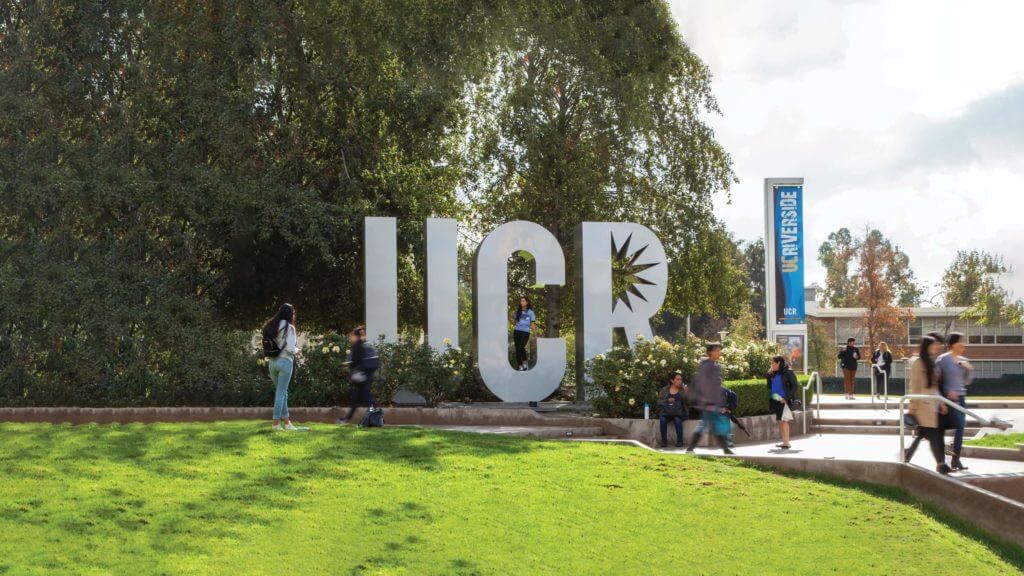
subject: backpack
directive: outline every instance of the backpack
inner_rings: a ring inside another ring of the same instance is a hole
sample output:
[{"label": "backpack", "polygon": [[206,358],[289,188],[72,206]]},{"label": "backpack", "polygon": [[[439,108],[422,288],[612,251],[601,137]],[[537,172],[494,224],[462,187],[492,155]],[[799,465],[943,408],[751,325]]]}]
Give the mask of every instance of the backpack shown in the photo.
[{"label": "backpack", "polygon": [[725,404],[725,408],[731,412],[737,408],[738,404],[738,395],[730,389],[722,387],[722,390]]},{"label": "backpack", "polygon": [[278,344],[276,335],[268,336],[267,332],[263,332],[262,339],[263,353],[265,358],[276,358],[281,354],[282,350]]},{"label": "backpack", "polygon": [[358,426],[361,427],[383,427],[384,423],[383,412],[381,408],[375,407],[370,407],[364,414]]},{"label": "backpack", "polygon": [[362,359],[361,359],[359,368],[364,371],[371,372],[380,368],[380,360],[377,351],[372,346],[364,344],[364,353]]}]

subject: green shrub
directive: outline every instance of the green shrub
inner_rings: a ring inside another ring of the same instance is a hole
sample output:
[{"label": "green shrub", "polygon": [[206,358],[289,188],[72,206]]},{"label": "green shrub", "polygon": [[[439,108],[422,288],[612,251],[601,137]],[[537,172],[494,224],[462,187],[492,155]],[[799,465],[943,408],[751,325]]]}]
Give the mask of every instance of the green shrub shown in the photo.
[{"label": "green shrub", "polygon": [[464,385],[467,369],[471,364],[470,354],[447,345],[443,351],[437,351],[425,342],[419,342],[409,337],[402,337],[397,342],[378,343],[378,352],[381,358],[381,368],[377,377],[375,393],[379,399],[388,403],[400,387],[421,395],[431,407],[441,402],[453,399],[460,388]]},{"label": "green shrub", "polygon": [[[653,340],[639,339],[633,348],[622,346],[613,348],[589,361],[587,365],[591,380],[588,384],[587,395],[591,399],[595,410],[604,417],[642,417],[644,403],[650,404],[653,410],[657,403],[657,391],[667,383],[669,376],[676,371],[682,372],[685,383],[691,383],[700,359],[705,353],[705,344],[693,337],[676,344],[655,336]],[[721,364],[727,383],[740,397],[739,415],[763,414],[768,412],[767,394],[764,390],[764,382],[758,378],[769,370],[771,359],[778,349],[774,343],[760,341],[733,341],[724,342]]]}]

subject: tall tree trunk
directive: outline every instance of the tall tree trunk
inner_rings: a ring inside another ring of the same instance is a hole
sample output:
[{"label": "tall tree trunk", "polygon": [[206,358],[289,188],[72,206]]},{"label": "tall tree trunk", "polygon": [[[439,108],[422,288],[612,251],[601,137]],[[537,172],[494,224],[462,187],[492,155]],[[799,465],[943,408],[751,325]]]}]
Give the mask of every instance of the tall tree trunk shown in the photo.
[{"label": "tall tree trunk", "polygon": [[549,285],[545,287],[545,304],[546,316],[544,333],[546,337],[552,338],[556,338],[560,336],[561,316],[561,298],[562,286]]}]

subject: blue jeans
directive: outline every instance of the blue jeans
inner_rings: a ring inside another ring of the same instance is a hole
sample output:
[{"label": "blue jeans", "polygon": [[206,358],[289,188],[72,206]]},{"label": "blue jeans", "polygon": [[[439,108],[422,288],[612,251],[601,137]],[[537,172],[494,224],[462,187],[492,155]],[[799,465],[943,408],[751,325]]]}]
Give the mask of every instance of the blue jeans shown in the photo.
[{"label": "blue jeans", "polygon": [[269,371],[272,381],[276,386],[273,416],[274,420],[288,419],[289,415],[287,403],[288,392],[288,388],[293,372],[293,360],[290,358],[274,358],[269,363]]},{"label": "blue jeans", "polygon": [[[961,451],[963,443],[964,431],[966,423],[966,415],[962,412],[949,408],[947,416],[948,426],[955,429],[953,447],[953,453],[959,455]],[[956,402],[962,407],[966,408],[965,395],[960,395]]]},{"label": "blue jeans", "polygon": [[659,417],[659,421],[661,441],[663,444],[667,444],[667,426],[669,421],[673,422],[676,433],[676,443],[681,444],[683,440],[683,416],[661,415]]}]

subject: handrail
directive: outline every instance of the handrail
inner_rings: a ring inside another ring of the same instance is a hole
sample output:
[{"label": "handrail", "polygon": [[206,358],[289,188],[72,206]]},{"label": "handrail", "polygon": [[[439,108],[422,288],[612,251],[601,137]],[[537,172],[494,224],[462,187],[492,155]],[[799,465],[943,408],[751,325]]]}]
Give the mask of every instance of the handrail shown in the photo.
[{"label": "handrail", "polygon": [[939,401],[950,407],[976,419],[984,426],[995,427],[1004,430],[1014,427],[1011,423],[996,417],[989,419],[983,417],[961,406],[957,403],[941,395],[925,394],[909,394],[901,397],[899,401],[899,422],[900,450],[899,457],[901,462],[906,463],[905,444],[905,426],[904,415],[905,405],[907,401],[916,399],[918,400]]},{"label": "handrail", "polygon": [[806,385],[802,386],[801,395],[802,393],[803,412],[803,434],[807,434],[807,420],[808,406],[806,400],[806,392],[815,381],[817,383],[816,390],[816,411],[817,409],[816,419],[820,419],[820,409],[822,390],[822,381],[818,370],[811,373]]},{"label": "handrail", "polygon": [[877,365],[872,365],[873,372],[872,377],[872,404],[874,403],[875,383],[874,374],[875,370],[883,375],[884,399],[883,409],[887,412],[889,399],[888,388],[888,373]]}]

